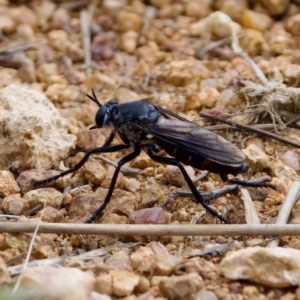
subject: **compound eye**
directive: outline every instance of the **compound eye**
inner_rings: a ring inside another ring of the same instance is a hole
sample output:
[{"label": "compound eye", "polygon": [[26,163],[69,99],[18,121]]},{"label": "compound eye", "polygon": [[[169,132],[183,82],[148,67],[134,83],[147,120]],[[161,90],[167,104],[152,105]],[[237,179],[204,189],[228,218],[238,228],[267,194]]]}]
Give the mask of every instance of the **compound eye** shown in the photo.
[{"label": "compound eye", "polygon": [[106,106],[102,106],[98,111],[96,114],[95,119],[95,123],[96,121],[97,126],[101,128],[101,127],[105,126],[108,116],[107,114],[108,112],[108,108]]}]

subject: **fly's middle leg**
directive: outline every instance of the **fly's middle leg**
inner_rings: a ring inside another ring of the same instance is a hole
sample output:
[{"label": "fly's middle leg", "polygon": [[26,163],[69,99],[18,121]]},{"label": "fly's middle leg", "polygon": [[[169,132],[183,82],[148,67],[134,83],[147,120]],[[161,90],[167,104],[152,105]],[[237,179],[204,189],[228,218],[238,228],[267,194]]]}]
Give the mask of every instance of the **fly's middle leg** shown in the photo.
[{"label": "fly's middle leg", "polygon": [[190,189],[198,202],[209,212],[214,216],[218,218],[221,221],[227,224],[230,224],[230,222],[216,211],[204,202],[204,200],[202,196],[198,191],[195,186],[185,169],[180,162],[173,158],[157,156],[154,151],[150,148],[147,153],[151,159],[159,163],[171,165],[176,166],[179,168],[185,179]]}]

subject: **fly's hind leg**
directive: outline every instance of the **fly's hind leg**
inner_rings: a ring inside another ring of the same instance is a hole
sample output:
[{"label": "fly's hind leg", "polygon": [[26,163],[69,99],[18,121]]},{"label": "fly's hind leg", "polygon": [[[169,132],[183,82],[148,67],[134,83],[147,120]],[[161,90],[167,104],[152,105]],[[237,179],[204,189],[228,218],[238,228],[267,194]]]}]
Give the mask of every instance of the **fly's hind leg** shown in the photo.
[{"label": "fly's hind leg", "polygon": [[239,178],[235,178],[229,179],[227,175],[228,174],[220,174],[221,179],[225,182],[227,182],[240,185],[242,186],[255,187],[268,187],[272,188],[272,189],[277,191],[278,190],[276,186],[272,184],[268,183],[255,183],[238,179]]}]

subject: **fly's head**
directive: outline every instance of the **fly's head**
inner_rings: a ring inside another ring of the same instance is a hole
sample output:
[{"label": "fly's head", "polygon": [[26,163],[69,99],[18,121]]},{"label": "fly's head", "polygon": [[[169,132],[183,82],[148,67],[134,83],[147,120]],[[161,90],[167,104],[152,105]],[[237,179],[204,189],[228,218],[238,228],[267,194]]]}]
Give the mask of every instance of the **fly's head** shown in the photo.
[{"label": "fly's head", "polygon": [[105,105],[101,106],[97,113],[95,117],[96,125],[98,128],[107,127],[115,127],[115,118],[117,111],[118,104],[116,100],[109,100]]},{"label": "fly's head", "polygon": [[96,125],[92,126],[90,129],[100,128],[105,127],[115,127],[115,118],[117,111],[118,104],[116,100],[112,100],[108,101],[105,105],[102,105],[97,98],[93,89],[92,92],[93,96],[87,95],[87,97],[91,99],[94,102],[100,107],[96,114],[95,119]]}]

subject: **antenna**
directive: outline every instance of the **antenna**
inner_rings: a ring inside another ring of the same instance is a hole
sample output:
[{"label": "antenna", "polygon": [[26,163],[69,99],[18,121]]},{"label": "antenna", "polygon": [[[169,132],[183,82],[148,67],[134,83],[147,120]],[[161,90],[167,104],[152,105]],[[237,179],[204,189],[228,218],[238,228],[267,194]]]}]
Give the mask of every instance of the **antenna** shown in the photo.
[{"label": "antenna", "polygon": [[102,105],[97,98],[95,93],[93,89],[92,88],[92,92],[93,96],[91,96],[87,94],[85,95],[94,102],[100,107],[102,107]]}]

